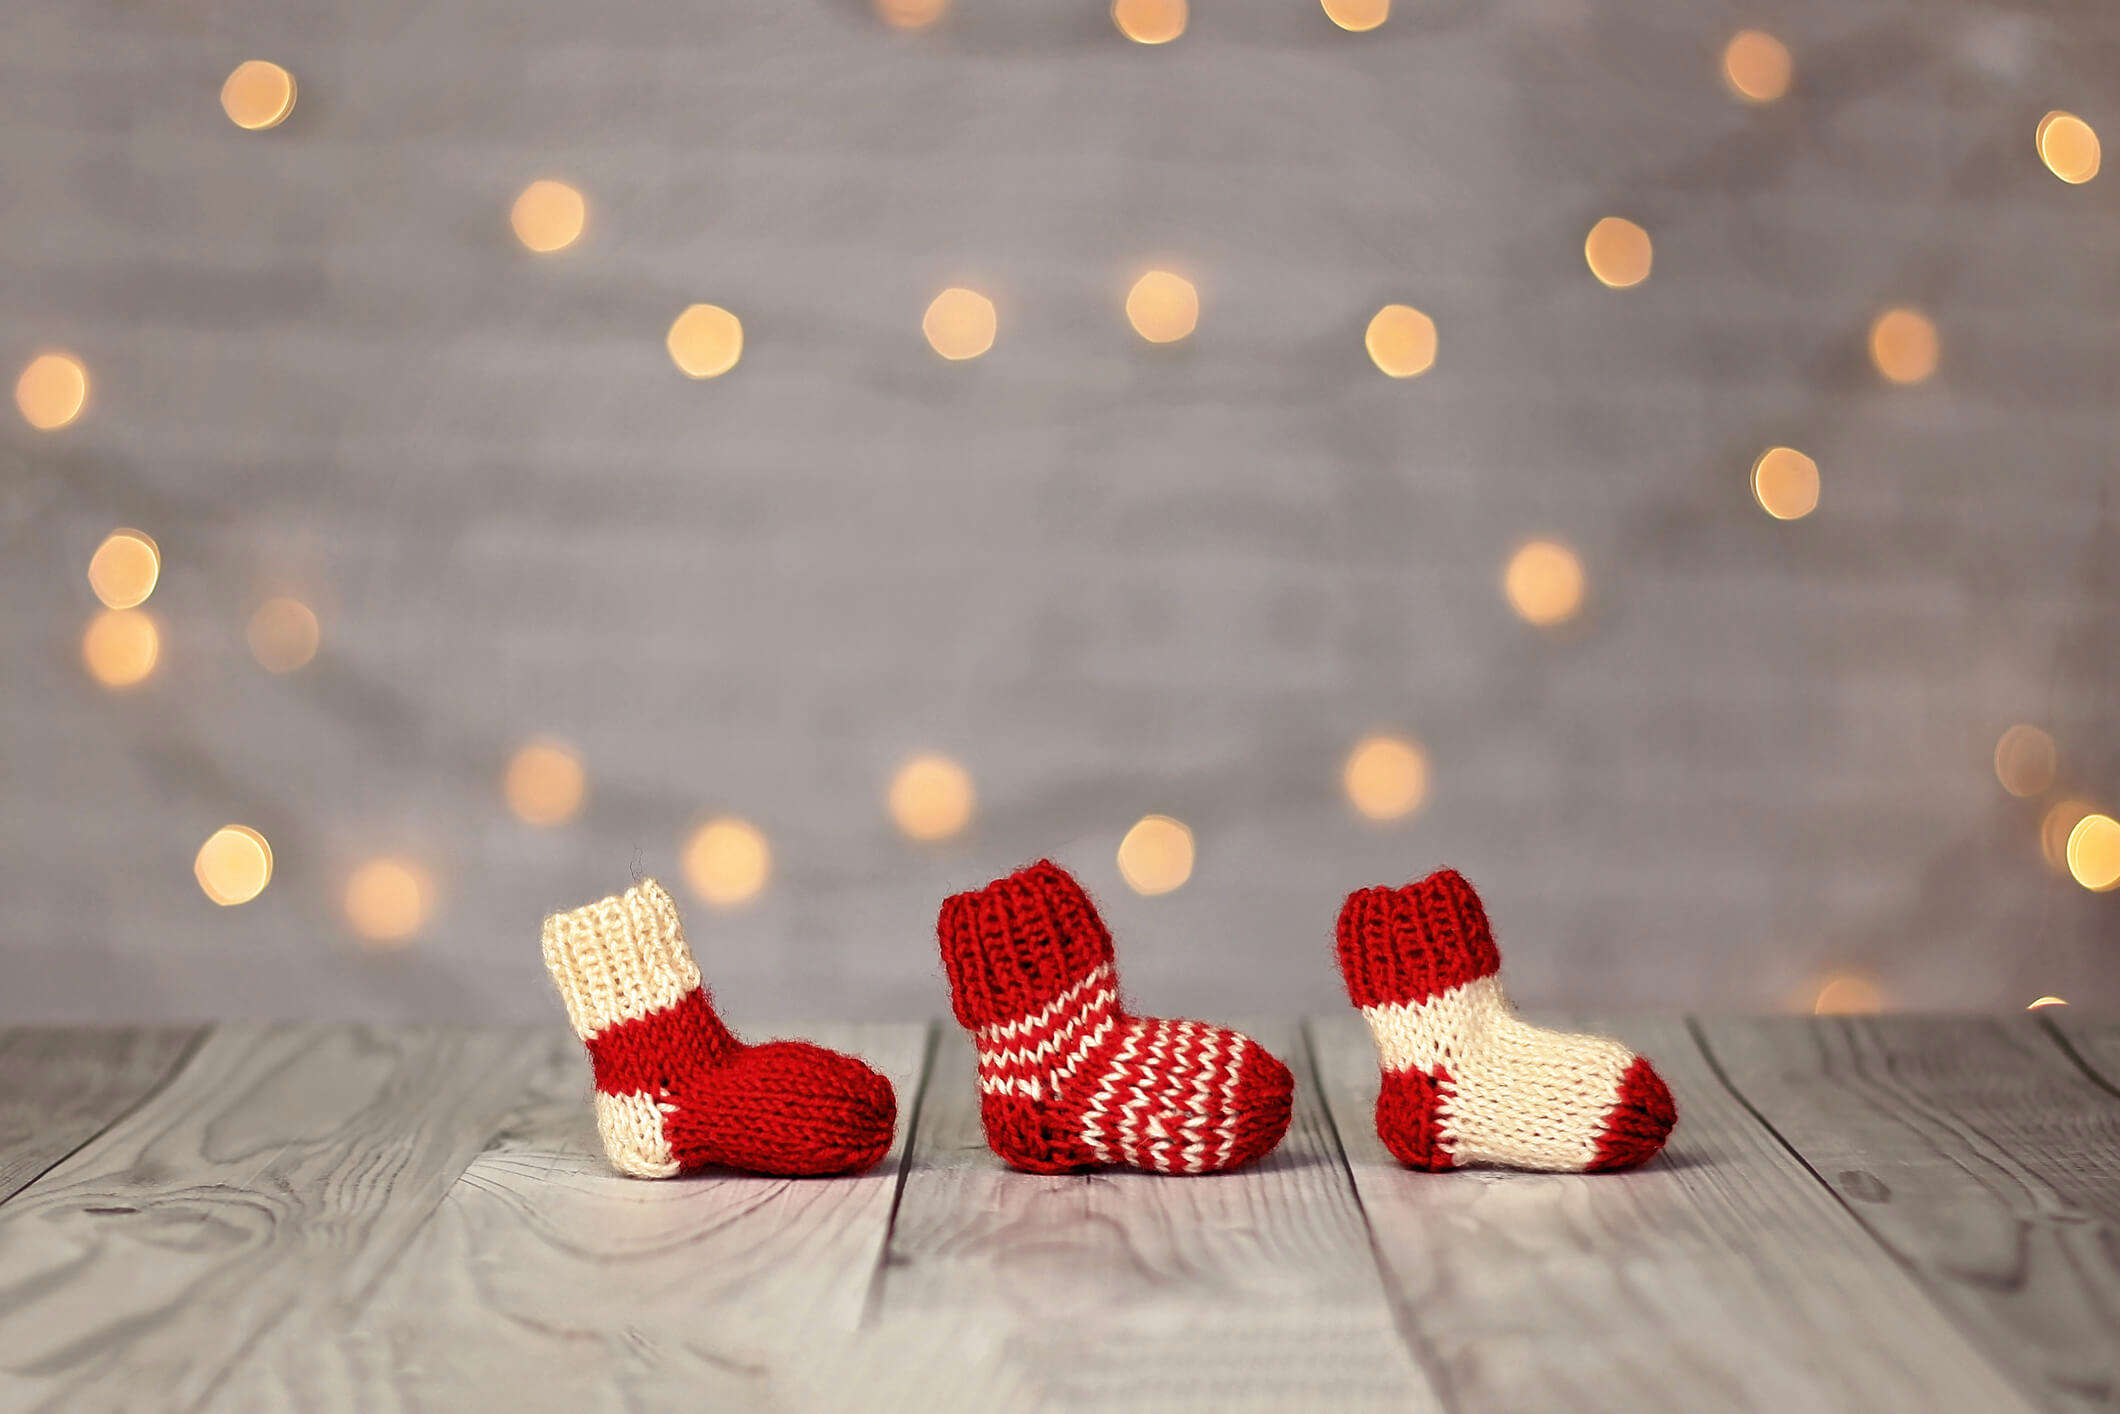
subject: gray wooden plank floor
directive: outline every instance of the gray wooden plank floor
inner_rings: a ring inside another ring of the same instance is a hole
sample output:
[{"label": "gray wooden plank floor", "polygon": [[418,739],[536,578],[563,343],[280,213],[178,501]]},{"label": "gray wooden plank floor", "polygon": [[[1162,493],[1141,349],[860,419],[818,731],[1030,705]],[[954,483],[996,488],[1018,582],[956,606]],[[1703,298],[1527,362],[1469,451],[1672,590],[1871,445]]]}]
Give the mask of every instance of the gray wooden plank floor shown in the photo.
[{"label": "gray wooden plank floor", "polygon": [[1018,1174],[996,1163],[980,1136],[969,1046],[952,1026],[784,1027],[866,1056],[899,1086],[899,1144],[869,1175],[808,1182],[711,1173],[655,1184],[616,1177],[601,1161],[581,1048],[562,1027],[504,1030],[306,1026],[0,1033],[0,1409],[639,1410],[670,1408],[1176,1408],[2081,1409],[2113,1406],[2120,1349],[2113,1253],[2120,1248],[2120,1027],[2076,1015],[2023,1021],[1643,1021],[1616,1028],[1666,1072],[1683,1120],[1667,1156],[1625,1175],[1411,1174],[1388,1159],[1370,1127],[1376,1062],[1358,1019],[1251,1027],[1298,1075],[1296,1116],[1283,1148],[1253,1168],[1201,1179]]},{"label": "gray wooden plank floor", "polygon": [[1596,1175],[1527,1175],[1484,1170],[1440,1175],[1411,1172],[1389,1158],[1370,1123],[1378,1082],[1371,1041],[1359,1018],[1312,1021],[1310,1032],[1356,1182],[1400,1301],[1454,1406],[1632,1411],[1646,1407],[1851,1410],[2025,1407],[2009,1387],[1964,1341],[1913,1280],[1880,1254],[1842,1207],[1714,1075],[1682,1021],[1642,1021],[1606,1028],[1652,1059],[1670,1086],[1682,1120],[1664,1157],[1639,1171]]},{"label": "gray wooden plank floor", "polygon": [[2120,1402],[2120,1134],[2120,1099],[2087,1077],[2037,1020],[1871,1018],[1718,1020],[1702,1024],[1704,1044],[1733,1086],[1831,1188],[1871,1234],[1923,1280],[1973,1343],[2057,1408],[2110,1409]]}]

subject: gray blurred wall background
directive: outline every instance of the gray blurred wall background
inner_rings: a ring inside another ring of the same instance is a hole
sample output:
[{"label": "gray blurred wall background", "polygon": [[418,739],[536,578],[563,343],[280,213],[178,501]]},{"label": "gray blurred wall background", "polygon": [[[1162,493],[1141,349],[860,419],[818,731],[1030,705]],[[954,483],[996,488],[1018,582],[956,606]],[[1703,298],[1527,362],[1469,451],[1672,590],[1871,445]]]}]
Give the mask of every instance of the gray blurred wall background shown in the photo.
[{"label": "gray blurred wall background", "polygon": [[[2120,506],[2113,503],[2120,171],[2071,188],[2040,166],[2032,131],[2057,106],[2120,136],[2120,9],[2100,3],[1404,0],[1379,31],[1343,34],[1308,0],[1202,0],[1175,44],[1128,44],[1093,0],[963,0],[932,30],[898,34],[853,0],[136,3],[18,0],[0,12],[0,363],[70,348],[91,370],[89,409],[63,432],[1,427],[0,1020],[169,1016],[557,1017],[535,949],[539,917],[651,874],[674,880],[708,976],[736,1015],[918,1017],[946,1007],[931,931],[940,895],[1050,852],[1106,903],[1136,1001],[1192,1015],[1340,1006],[1328,936],[1343,891],[1454,863],[1486,890],[1518,993],[1532,1004],[1634,1009],[1800,1007],[1837,972],[1873,979],[1887,1006],[2015,1010],[2043,992],[2110,1006],[2120,981],[2120,894],[2090,894],[2041,859],[2039,818],[2059,795],[2120,801]],[[161,667],[131,692],[98,688],[80,666],[88,555],[113,525],[148,529],[163,550]],[[772,883],[749,908],[714,913],[675,882],[685,832],[724,810],[757,822],[775,851]],[[347,872],[384,852],[418,859],[437,885],[432,917],[408,947],[363,947],[341,916]],[[962,760],[981,799],[972,829],[939,846],[906,842],[881,806],[892,769],[921,748]],[[1376,728],[1414,736],[1431,757],[1430,797],[1410,821],[1365,824],[1339,791],[1348,747]],[[510,816],[497,784],[511,751],[538,734],[578,746],[591,784],[581,816],[547,831]],[[1583,616],[1549,632],[1516,619],[1497,588],[1507,554],[1534,534],[1574,545],[1589,577]],[[1185,888],[1143,899],[1119,883],[1113,847],[1150,810],[1190,824],[1199,860]],[[228,820],[269,836],[278,872],[255,902],[219,909],[193,883],[193,852]],[[747,352],[727,377],[694,383],[671,368],[662,333],[695,300],[738,312]],[[1897,389],[1868,366],[1868,321],[1902,302],[1928,311],[1943,338],[1937,375]],[[1194,278],[1203,312],[1190,341],[1152,348],[1127,329],[1120,302],[1150,264]],[[275,592],[316,606],[323,648],[302,672],[268,676],[244,649],[247,616]],[[536,257],[510,236],[509,203],[533,177],[571,181],[590,202],[581,243]],[[946,364],[921,341],[922,308],[951,283],[992,295],[1001,333],[985,358]],[[1795,53],[1790,96],[1755,109],[1723,87],[1716,56],[1740,24],[1769,28]],[[1399,382],[1369,366],[1361,331],[1384,302],[1417,304],[1441,329],[1436,368]],[[301,99],[284,127],[240,132],[217,105],[223,76],[253,56],[293,70]],[[1785,441],[1822,467],[1818,513],[1777,523],[1749,495],[1752,457]],[[1615,292],[1584,269],[1583,232],[1611,212],[1651,231],[1654,275]],[[2020,801],[1997,785],[1993,746],[2013,721],[2043,725],[2061,745],[2055,790]]]}]

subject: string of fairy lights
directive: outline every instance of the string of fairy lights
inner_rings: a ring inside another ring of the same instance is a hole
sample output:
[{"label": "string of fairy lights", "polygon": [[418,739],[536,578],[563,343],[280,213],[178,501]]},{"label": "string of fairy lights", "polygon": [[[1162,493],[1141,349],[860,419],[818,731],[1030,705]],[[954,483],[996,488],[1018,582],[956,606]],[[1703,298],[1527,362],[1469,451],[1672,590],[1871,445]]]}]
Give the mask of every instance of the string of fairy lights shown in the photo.
[{"label": "string of fairy lights", "polygon": [[[2120,888],[2120,823],[2079,791],[2065,789],[2060,748],[2046,729],[2020,722],[2004,730],[1993,753],[1995,778],[2011,796],[2047,801],[2037,833],[2046,863],[2095,893]],[[81,635],[81,659],[92,680],[114,692],[135,688],[153,676],[161,656],[161,629],[145,606],[161,577],[162,552],[146,530],[120,526],[109,533],[90,557],[86,578],[101,605]],[[373,945],[405,944],[420,935],[436,903],[436,882],[419,860],[387,854],[362,861],[345,877],[340,907],[353,933]],[[692,891],[712,908],[740,908],[768,887],[774,865],[768,837],[748,820],[724,815],[697,824],[682,841],[679,866]],[[1351,810],[1365,821],[1387,825],[1416,815],[1428,795],[1430,760],[1417,739],[1392,731],[1360,739],[1345,757],[1339,785]],[[924,751],[901,764],[882,793],[889,820],[910,841],[935,843],[964,833],[977,813],[977,794],[970,770],[947,755]],[[554,737],[524,742],[507,761],[498,789],[507,807],[525,826],[553,830],[577,818],[589,796],[589,773],[578,749]],[[1580,614],[1589,584],[1581,558],[1562,540],[1537,537],[1517,546],[1502,564],[1498,588],[1512,611],[1535,629],[1554,630]],[[1150,813],[1131,825],[1117,845],[1116,864],[1126,884],[1144,897],[1170,893],[1188,882],[1196,858],[1192,829],[1171,816]],[[259,897],[273,877],[272,846],[258,829],[232,822],[200,845],[194,871],[200,890],[216,905],[237,906]],[[37,353],[19,374],[14,393],[21,416],[38,431],[56,432],[78,423],[90,406],[89,368],[75,352]],[[669,358],[685,377],[710,380],[731,372],[744,356],[744,329],[736,312],[698,302],[677,313],[663,336]],[[1867,354],[1879,377],[1895,387],[1921,384],[1938,368],[1943,344],[1934,320],[1915,307],[1879,311],[1868,327]],[[569,182],[543,177],[524,186],[508,213],[513,234],[528,251],[555,256],[579,241],[590,220],[589,200]],[[1122,300],[1124,321],[1146,343],[1171,344],[1193,337],[1203,316],[1198,287],[1178,270],[1140,272]],[[323,634],[314,610],[297,598],[279,595],[259,602],[245,627],[245,641],[258,666],[274,675],[299,672],[316,658]],[[1001,330],[998,306],[983,291],[953,286],[936,294],[919,317],[924,340],[944,361],[974,360],[992,349]],[[1410,304],[1390,303],[1375,312],[1361,336],[1377,371],[1398,381],[1419,378],[1437,362],[1439,337],[1434,318]],[[1765,106],[1786,96],[1796,76],[1792,52],[1774,35],[1748,28],[1730,37],[1720,56],[1721,78],[1737,101]],[[1763,513],[1779,521],[1802,520],[1819,507],[1822,474],[1815,459],[1794,447],[1763,449],[1749,465],[1749,492]],[[296,106],[296,79],[281,65],[253,58],[230,72],[219,95],[226,117],[240,129],[263,132],[283,124]],[[1651,277],[1655,244],[1644,226],[1616,213],[1597,220],[1585,235],[1582,254],[1590,276],[1614,291],[1637,287]],[[2073,113],[2053,111],[2038,122],[2031,148],[2056,179],[2077,186],[2097,176],[2102,153],[2095,129]],[[1187,32],[1188,0],[1112,0],[1110,18],[1119,35],[1141,45],[1169,44]],[[1874,980],[1842,972],[1827,978],[1811,1001],[1818,1012],[1868,1012],[1884,1004]],[[872,0],[876,16],[891,28],[916,32],[941,20],[951,0]],[[1326,19],[1351,34],[1375,30],[1390,18],[1390,0],[1320,0]],[[2045,995],[2032,1008],[2066,1003]]]}]

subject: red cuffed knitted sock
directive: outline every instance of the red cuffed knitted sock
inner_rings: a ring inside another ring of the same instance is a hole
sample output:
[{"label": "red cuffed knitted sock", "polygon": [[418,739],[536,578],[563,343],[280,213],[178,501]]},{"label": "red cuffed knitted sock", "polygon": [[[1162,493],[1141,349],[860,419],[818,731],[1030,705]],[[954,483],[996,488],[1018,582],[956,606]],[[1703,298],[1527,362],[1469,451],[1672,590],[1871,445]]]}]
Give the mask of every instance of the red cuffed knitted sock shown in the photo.
[{"label": "red cuffed knitted sock", "polygon": [[895,1128],[895,1095],[888,1081],[858,1059],[799,1041],[739,1043],[718,1018],[684,938],[674,903],[660,885],[650,879],[625,893],[545,920],[544,957],[572,1022],[592,1058],[598,1126],[613,1167],[635,1177],[666,1177],[685,1169],[716,1165],[780,1175],[823,1175],[867,1169],[889,1149]]},{"label": "red cuffed knitted sock", "polygon": [[1650,1063],[1610,1038],[1566,1034],[1530,1026],[1516,1017],[1501,986],[1499,958],[1480,899],[1461,875],[1446,869],[1402,889],[1368,888],[1347,897],[1337,927],[1338,958],[1350,998],[1369,1022],[1384,1076],[1375,1114],[1379,1136],[1396,1157],[1412,1167],[1438,1171],[1478,1162],[1554,1171],[1606,1170],[1640,1165],[1660,1151],[1677,1118],[1669,1091]]},{"label": "red cuffed knitted sock", "polygon": [[1292,1079],[1285,1065],[1245,1035],[1202,1023],[1131,1016],[1119,1001],[1111,939],[1089,899],[1072,877],[1044,860],[980,890],[951,897],[941,906],[938,933],[956,1017],[976,1041],[983,1127],[992,1150],[1017,1169],[1061,1173],[1114,1164],[1167,1173],[1209,1173],[1247,1162],[1270,1151],[1284,1135],[1290,1119]]}]

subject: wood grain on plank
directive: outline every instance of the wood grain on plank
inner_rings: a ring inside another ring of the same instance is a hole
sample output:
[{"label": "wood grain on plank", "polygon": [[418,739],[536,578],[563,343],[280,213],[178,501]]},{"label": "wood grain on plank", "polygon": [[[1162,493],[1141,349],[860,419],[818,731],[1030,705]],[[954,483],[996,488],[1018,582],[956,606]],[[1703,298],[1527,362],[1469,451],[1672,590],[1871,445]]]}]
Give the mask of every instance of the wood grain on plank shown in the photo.
[{"label": "wood grain on plank", "polygon": [[1840,1196],[1862,1225],[1919,1276],[1971,1340],[2043,1405],[2060,1409],[2120,1408],[2120,1099],[2084,1074],[2036,1018],[1734,1019],[1702,1022],[1707,1048],[1732,1085]]},{"label": "wood grain on plank", "polygon": [[[925,1057],[925,1024],[793,1027],[779,1031],[859,1054],[894,1082],[901,1104],[900,1135],[889,1156],[863,1175],[793,1180],[716,1171],[651,1182],[618,1175],[605,1159],[592,1114],[589,1066],[578,1041],[562,1026],[539,1030],[498,1131],[364,1302],[330,1328],[282,1327],[250,1361],[229,1392],[244,1406],[360,1411],[375,1409],[562,1408],[578,1412],[656,1407],[822,1407],[835,1375],[864,1380],[880,1363],[856,1333],[881,1262],[897,1187],[905,1127]],[[746,1037],[777,1034],[767,1027],[738,1027]]]},{"label": "wood grain on plank", "polygon": [[201,1034],[201,1027],[21,1027],[0,1030],[0,1203],[10,1197],[117,1119],[167,1078]]},{"label": "wood grain on plank", "polygon": [[195,1406],[207,1399],[247,1350],[291,1314],[342,1320],[430,1214],[520,1091],[520,1071],[533,1052],[524,1033],[402,1027],[245,1025],[215,1028],[176,1077],[144,1104],[0,1208],[0,1406],[78,1410]]},{"label": "wood grain on plank", "polygon": [[1258,1164],[1215,1176],[1175,1177],[1116,1170],[1085,1176],[1034,1175],[1009,1170],[988,1149],[981,1133],[973,1051],[960,1030],[944,1028],[928,1087],[878,1305],[883,1319],[954,1323],[1045,1403],[1056,1407],[1387,1407],[1416,1410],[1438,1407],[1396,1330],[1364,1224],[1292,1022],[1249,1030],[1297,1073],[1297,1102],[1289,1135],[1280,1148]]},{"label": "wood grain on plank", "polygon": [[1716,1078],[1682,1021],[1644,1022],[1610,1028],[1658,1065],[1675,1095],[1680,1121],[1667,1152],[1646,1169],[1619,1174],[1545,1175],[1481,1169],[1438,1175],[1409,1171],[1393,1160],[1374,1135],[1377,1059],[1367,1028],[1352,1016],[1309,1023],[1323,1083],[1405,1322],[1426,1351],[1452,1407],[1638,1411],[1642,1409],[2026,1409],[2014,1390],[1966,1342],[1917,1285]]}]

